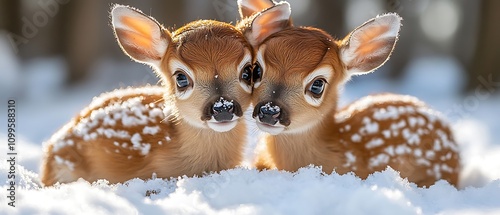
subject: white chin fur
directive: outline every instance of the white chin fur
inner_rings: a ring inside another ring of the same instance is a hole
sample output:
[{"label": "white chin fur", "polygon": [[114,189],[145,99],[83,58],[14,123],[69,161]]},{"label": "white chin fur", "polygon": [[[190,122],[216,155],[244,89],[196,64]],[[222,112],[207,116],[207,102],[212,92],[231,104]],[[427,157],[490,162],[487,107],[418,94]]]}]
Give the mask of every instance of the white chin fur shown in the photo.
[{"label": "white chin fur", "polygon": [[207,123],[208,127],[217,132],[225,132],[229,131],[234,128],[237,124],[237,120],[231,120],[233,121],[219,122],[211,121],[207,121]]},{"label": "white chin fur", "polygon": [[276,125],[273,126],[262,123],[257,121],[257,126],[260,130],[271,134],[272,135],[277,135],[284,131],[285,127],[280,124]]}]

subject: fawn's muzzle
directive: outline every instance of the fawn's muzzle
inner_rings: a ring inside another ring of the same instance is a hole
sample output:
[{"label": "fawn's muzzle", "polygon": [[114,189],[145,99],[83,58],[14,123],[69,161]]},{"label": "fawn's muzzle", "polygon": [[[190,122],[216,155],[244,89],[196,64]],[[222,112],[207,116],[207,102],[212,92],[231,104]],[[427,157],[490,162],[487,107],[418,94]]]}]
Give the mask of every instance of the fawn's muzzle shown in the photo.
[{"label": "fawn's muzzle", "polygon": [[282,125],[287,126],[291,123],[290,122],[286,113],[284,109],[283,109],[278,105],[273,104],[273,102],[261,102],[256,106],[254,110],[253,115],[254,118],[258,117],[258,120],[261,122],[272,126],[277,124],[278,122]]},{"label": "fawn's muzzle", "polygon": [[220,122],[231,121],[236,117],[234,116],[241,117],[242,115],[242,111],[241,107],[237,101],[231,100],[221,96],[214,99],[213,102],[209,102],[205,107],[204,112],[202,119],[207,121],[213,118],[215,121]]}]

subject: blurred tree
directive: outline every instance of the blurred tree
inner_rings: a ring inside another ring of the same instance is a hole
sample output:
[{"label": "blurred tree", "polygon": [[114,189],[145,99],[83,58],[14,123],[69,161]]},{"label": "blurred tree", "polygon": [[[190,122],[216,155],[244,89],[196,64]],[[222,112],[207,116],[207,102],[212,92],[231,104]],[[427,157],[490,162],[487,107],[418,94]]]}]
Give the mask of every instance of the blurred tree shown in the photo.
[{"label": "blurred tree", "polygon": [[[408,50],[413,50],[414,46],[413,38],[417,33],[417,28],[406,27],[404,26],[400,32],[399,40],[391,57],[391,59],[388,63],[389,67],[388,72],[389,77],[393,79],[399,79],[403,74],[404,70],[412,58],[413,53]],[[390,12],[395,12],[399,14],[403,18],[405,23],[415,23],[414,18],[409,15],[410,11],[408,10],[403,10],[403,6],[401,1],[397,0],[385,0],[385,11]]]},{"label": "blurred tree", "polygon": [[[154,17],[166,26],[174,26],[170,23],[177,23],[180,27],[183,23],[183,1],[141,1],[140,4],[134,1],[114,1],[88,0],[86,1],[72,1],[63,7],[61,16],[57,18],[63,23],[59,33],[61,33],[63,38],[61,43],[59,43],[61,51],[67,62],[68,68],[67,84],[69,85],[83,80],[88,75],[95,64],[104,54],[116,54],[123,55],[117,52],[118,46],[114,41],[111,28],[109,22],[108,14],[110,6],[114,3],[129,5],[140,9],[145,13]],[[113,47],[111,51],[106,49]]]},{"label": "blurred tree", "polygon": [[86,75],[98,56],[100,50],[99,29],[100,17],[96,10],[101,7],[100,0],[89,0],[85,1],[72,1],[70,2],[62,8],[60,16],[58,17],[62,23],[62,29],[59,29],[63,36],[60,44],[63,55],[66,59],[68,67],[67,84],[72,84],[81,81]]},{"label": "blurred tree", "polygon": [[0,0],[0,29],[4,29],[11,33],[18,34],[20,33],[20,17],[21,1],[9,0]]},{"label": "blurred tree", "polygon": [[500,20],[500,14],[498,10],[500,7],[500,1],[496,0],[483,0],[481,3],[481,9],[477,45],[473,60],[468,69],[468,83],[465,90],[471,92],[480,86],[483,86],[482,90],[487,90],[491,92],[495,92],[494,87],[498,87],[496,83],[500,82],[500,30],[499,26]]},{"label": "blurred tree", "polygon": [[317,26],[330,33],[334,38],[341,39],[346,36],[348,32],[344,32],[344,26],[345,20],[344,22],[345,15],[344,11],[345,5],[345,1],[314,1],[313,4],[319,4],[318,10]]}]

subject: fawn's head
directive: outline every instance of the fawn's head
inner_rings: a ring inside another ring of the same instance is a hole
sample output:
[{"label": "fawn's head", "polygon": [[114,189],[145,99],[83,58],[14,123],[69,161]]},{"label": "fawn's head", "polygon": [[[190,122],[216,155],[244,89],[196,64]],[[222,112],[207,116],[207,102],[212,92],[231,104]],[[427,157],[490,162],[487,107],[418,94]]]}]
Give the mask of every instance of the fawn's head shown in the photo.
[{"label": "fawn's head", "polygon": [[191,125],[201,128],[210,128],[219,132],[228,131],[235,127],[244,110],[249,106],[251,90],[250,82],[252,57],[251,48],[240,31],[227,23],[203,20],[192,22],[173,32],[167,30],[154,19],[133,8],[118,5],[112,8],[112,23],[115,35],[123,51],[135,61],[152,66],[166,87],[165,98],[173,102],[179,117]]},{"label": "fawn's head", "polygon": [[252,101],[255,106],[253,114],[259,128],[271,134],[304,132],[315,126],[322,120],[336,111],[339,88],[350,76],[369,73],[384,64],[389,57],[396,43],[401,23],[401,18],[395,14],[382,15],[368,21],[354,30],[342,40],[334,40],[330,35],[319,29],[308,27],[293,27],[290,17],[291,11],[288,3],[282,2],[275,4],[267,0],[239,0],[240,14],[243,18],[266,6],[272,6],[253,15],[253,19],[249,20],[242,31],[253,47],[256,55]]}]

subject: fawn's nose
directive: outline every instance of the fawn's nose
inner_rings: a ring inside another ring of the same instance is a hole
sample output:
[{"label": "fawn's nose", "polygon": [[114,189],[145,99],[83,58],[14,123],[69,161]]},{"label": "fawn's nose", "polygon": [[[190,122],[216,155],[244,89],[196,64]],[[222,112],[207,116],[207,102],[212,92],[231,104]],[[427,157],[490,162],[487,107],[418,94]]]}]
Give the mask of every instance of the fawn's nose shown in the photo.
[{"label": "fawn's nose", "polygon": [[215,120],[218,121],[228,121],[232,120],[234,111],[234,101],[229,101],[227,100],[222,97],[220,97],[212,106],[212,108],[211,113]]},{"label": "fawn's nose", "polygon": [[278,105],[273,104],[273,102],[264,102],[257,105],[254,110],[253,116],[258,118],[260,122],[270,125],[275,125],[279,122],[283,125],[287,126],[290,124],[283,109]]},{"label": "fawn's nose", "polygon": [[220,96],[222,97],[218,97],[213,100],[206,105],[204,113],[204,117],[202,117],[202,120],[209,120],[213,117],[216,121],[221,122],[229,121],[233,120],[234,116],[238,116],[238,117],[242,116],[242,113],[240,105],[236,101]]},{"label": "fawn's nose", "polygon": [[278,106],[271,106],[270,103],[267,103],[267,104],[260,107],[259,110],[258,116],[260,121],[271,125],[275,125],[279,120],[280,112],[280,107]]}]

